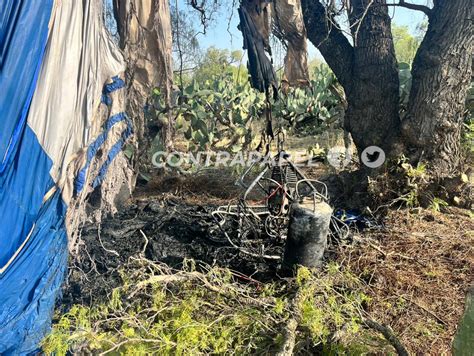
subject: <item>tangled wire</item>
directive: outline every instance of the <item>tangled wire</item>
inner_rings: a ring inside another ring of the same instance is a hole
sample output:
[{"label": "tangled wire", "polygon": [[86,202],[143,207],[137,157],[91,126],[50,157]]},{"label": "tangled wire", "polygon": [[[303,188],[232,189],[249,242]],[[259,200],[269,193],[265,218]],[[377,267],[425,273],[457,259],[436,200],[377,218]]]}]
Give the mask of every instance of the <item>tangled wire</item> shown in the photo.
[{"label": "tangled wire", "polygon": [[[293,203],[306,201],[312,202],[314,207],[318,202],[328,202],[329,198],[326,185],[320,181],[306,178],[300,169],[290,161],[290,156],[282,151],[266,163],[264,167],[250,183],[246,182],[248,177],[257,167],[258,161],[250,166],[237,183],[247,189],[235,205],[221,206],[212,213],[218,227],[214,231],[215,239],[222,239],[219,235],[223,235],[225,240],[241,252],[251,256],[273,260],[280,260],[283,254],[290,218],[289,219],[290,208]],[[331,241],[335,242],[345,240],[349,234],[349,228],[345,222],[336,216],[332,216],[331,223]]]}]

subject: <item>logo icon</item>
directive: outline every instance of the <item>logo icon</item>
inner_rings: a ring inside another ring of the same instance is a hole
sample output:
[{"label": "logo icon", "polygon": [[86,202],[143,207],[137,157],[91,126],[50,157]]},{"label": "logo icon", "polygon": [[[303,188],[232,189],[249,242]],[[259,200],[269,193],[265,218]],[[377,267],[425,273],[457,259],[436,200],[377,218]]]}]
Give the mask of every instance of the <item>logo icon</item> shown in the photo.
[{"label": "logo icon", "polygon": [[361,156],[361,160],[364,165],[370,168],[374,169],[379,167],[383,165],[385,161],[386,157],[385,153],[380,147],[376,146],[370,146],[366,148],[362,152]]},{"label": "logo icon", "polygon": [[342,169],[346,167],[351,161],[352,157],[351,149],[347,149],[343,146],[335,146],[328,150],[327,157],[329,164],[337,169]]}]

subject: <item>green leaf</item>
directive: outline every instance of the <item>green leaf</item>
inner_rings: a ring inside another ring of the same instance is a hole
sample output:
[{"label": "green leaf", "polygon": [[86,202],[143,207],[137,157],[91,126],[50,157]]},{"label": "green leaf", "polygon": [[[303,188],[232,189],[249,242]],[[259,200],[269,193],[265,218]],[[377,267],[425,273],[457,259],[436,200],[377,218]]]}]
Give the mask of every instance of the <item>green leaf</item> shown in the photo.
[{"label": "green leaf", "polygon": [[196,120],[196,125],[194,125],[194,127],[196,130],[200,130],[201,132],[207,136],[208,132],[208,129],[205,121],[203,120]]},{"label": "green leaf", "polygon": [[182,114],[178,114],[175,124],[176,130],[180,130],[184,125],[186,121],[185,120],[183,115]]},{"label": "green leaf", "polygon": [[247,133],[247,129],[245,127],[241,126],[240,126],[236,128],[235,131],[236,134],[241,137],[246,135],[245,134]]},{"label": "green leaf", "polygon": [[240,144],[236,144],[232,146],[231,150],[233,153],[237,153],[241,151],[242,149],[242,145]]},{"label": "green leaf", "polygon": [[124,149],[123,151],[126,158],[131,159],[133,156],[135,152],[135,147],[133,145],[127,144]]},{"label": "green leaf", "polygon": [[193,137],[193,131],[191,127],[189,127],[187,131],[184,133],[184,137],[188,140],[191,140]]}]

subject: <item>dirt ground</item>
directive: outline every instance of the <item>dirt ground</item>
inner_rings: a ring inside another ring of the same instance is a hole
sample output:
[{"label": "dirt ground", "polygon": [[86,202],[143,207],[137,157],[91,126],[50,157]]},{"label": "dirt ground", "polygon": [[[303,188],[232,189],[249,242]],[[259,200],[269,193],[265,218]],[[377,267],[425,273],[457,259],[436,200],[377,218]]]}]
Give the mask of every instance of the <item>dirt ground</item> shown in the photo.
[{"label": "dirt ground", "polygon": [[[450,354],[452,342],[463,312],[466,293],[474,279],[474,219],[464,210],[448,208],[442,213],[422,209],[389,211],[384,220],[383,228],[355,232],[351,243],[332,247],[330,256],[365,281],[365,293],[372,298],[366,310],[374,320],[389,326],[412,354],[435,355]],[[179,266],[185,258],[200,260],[208,264],[224,266],[262,281],[277,277],[278,265],[244,256],[230,246],[214,241],[208,232],[213,223],[210,213],[216,206],[237,198],[241,191],[234,183],[234,177],[220,172],[208,172],[191,179],[177,176],[155,179],[146,186],[138,189],[134,198],[127,207],[114,216],[104,220],[100,228],[92,224],[86,225],[82,233],[83,245],[79,256],[72,261],[61,307],[64,311],[71,305],[77,303],[89,305],[104,298],[120,281],[120,267],[132,256],[141,254],[150,259],[165,262],[173,266]]]}]

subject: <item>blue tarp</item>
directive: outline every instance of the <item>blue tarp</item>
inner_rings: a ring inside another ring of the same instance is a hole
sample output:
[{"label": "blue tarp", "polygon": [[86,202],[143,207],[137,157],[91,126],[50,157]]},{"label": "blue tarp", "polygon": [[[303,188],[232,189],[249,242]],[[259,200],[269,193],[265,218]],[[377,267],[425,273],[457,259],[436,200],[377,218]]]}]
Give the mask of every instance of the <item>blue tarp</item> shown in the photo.
[{"label": "blue tarp", "polygon": [[25,125],[28,109],[34,92],[35,82],[39,72],[41,61],[47,40],[48,30],[53,0],[34,1],[22,0],[1,0],[0,11],[1,26],[0,31],[0,51],[1,55],[0,68],[0,173],[3,173],[11,161]]},{"label": "blue tarp", "polygon": [[[117,74],[123,73],[125,66],[120,51],[105,31],[102,20],[101,3],[94,0],[74,1],[34,0],[0,0],[0,355],[34,354],[50,328],[52,315],[67,268],[68,244],[66,213],[74,215],[68,206],[79,207],[95,187],[101,185],[111,164],[132,132],[132,123],[123,110],[124,105],[123,92],[125,83]],[[68,220],[68,229],[74,230],[74,222]]]},{"label": "blue tarp", "polygon": [[35,351],[50,326],[51,316],[67,264],[67,239],[64,223],[66,208],[58,191],[43,203],[44,196],[55,186],[49,172],[53,163],[26,122],[28,111],[35,88],[47,40],[49,23],[54,0],[1,0],[0,11],[0,195],[0,355],[26,354]]}]

